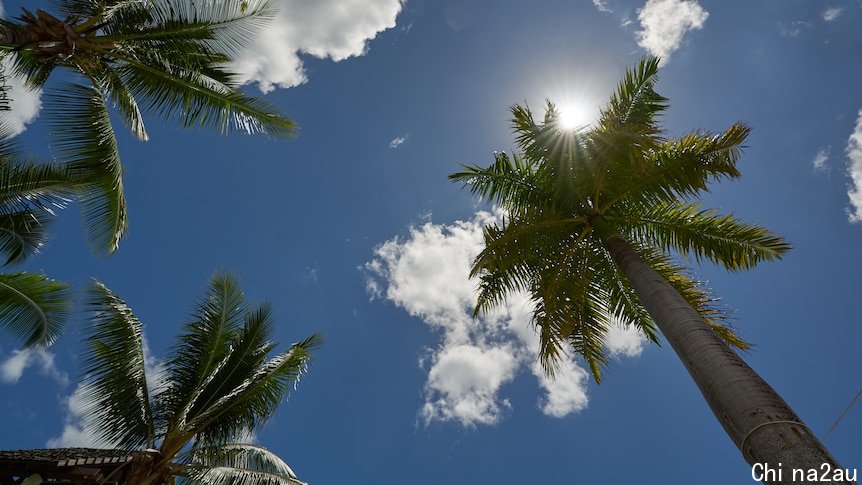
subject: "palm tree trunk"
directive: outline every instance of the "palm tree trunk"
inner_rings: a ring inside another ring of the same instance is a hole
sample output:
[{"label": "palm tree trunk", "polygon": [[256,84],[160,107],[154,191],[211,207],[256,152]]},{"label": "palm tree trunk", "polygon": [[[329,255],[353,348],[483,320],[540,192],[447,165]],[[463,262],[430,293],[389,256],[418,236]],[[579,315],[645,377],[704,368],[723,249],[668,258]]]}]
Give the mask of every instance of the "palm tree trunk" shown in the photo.
[{"label": "palm tree trunk", "polygon": [[[715,415],[745,459],[757,473],[770,469],[782,471],[781,478],[776,474],[766,476],[765,483],[793,483],[793,469],[805,470],[805,478],[810,469],[817,469],[819,477],[826,469],[844,471],[823,445],[780,396],[723,341],[711,329],[702,318],[670,284],[650,267],[628,243],[617,234],[612,233],[603,237],[604,246],[629,279],[640,299],[660,330],[682,361]],[[854,483],[847,480],[838,480],[831,483]]]}]

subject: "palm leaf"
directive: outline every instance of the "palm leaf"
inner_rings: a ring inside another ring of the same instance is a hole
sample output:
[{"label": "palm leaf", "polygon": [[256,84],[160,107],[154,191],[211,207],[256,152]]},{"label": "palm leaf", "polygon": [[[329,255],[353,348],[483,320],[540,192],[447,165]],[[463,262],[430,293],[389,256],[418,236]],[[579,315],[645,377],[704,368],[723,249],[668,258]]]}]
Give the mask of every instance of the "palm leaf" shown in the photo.
[{"label": "palm leaf", "polygon": [[98,424],[98,435],[104,443],[129,449],[154,447],[155,435],[146,377],[142,338],[142,326],[129,307],[103,284],[95,282],[89,292],[88,307],[92,314],[90,322],[84,329],[85,347],[82,357],[85,363],[84,378],[83,414],[88,420]]},{"label": "palm leaf", "polygon": [[251,43],[275,16],[276,10],[271,2],[264,0],[221,0],[217,2],[196,2],[192,0],[153,0],[147,11],[149,18],[144,25],[138,18],[129,18],[117,19],[111,23],[109,32],[106,38],[125,44],[136,44],[151,45],[155,43],[174,41],[178,39],[200,41],[225,54],[238,55]]},{"label": "palm leaf", "polygon": [[11,274],[0,274],[0,327],[8,330],[23,341],[26,347],[50,345],[59,335],[62,328],[68,320],[71,309],[69,286],[64,283],[50,279],[39,273],[22,272]]},{"label": "palm leaf", "polygon": [[291,468],[276,455],[263,447],[240,443],[230,443],[218,446],[206,446],[193,449],[188,475],[192,483],[211,485],[305,485],[297,477]]},{"label": "palm leaf", "polygon": [[117,57],[124,63],[119,69],[120,74],[135,95],[146,99],[146,109],[166,118],[177,117],[184,128],[196,127],[217,129],[222,134],[238,131],[250,134],[259,133],[277,136],[292,136],[297,128],[293,122],[281,116],[276,108],[261,98],[248,97],[238,90],[229,87],[201,74],[166,64],[155,64],[156,59],[148,59],[152,64],[117,52]]},{"label": "palm leaf", "polygon": [[47,239],[47,225],[51,218],[52,214],[36,209],[0,214],[0,253],[7,258],[4,265],[20,262],[29,256],[37,252],[43,246]]},{"label": "palm leaf", "polygon": [[117,249],[128,225],[122,177],[123,170],[114,133],[102,94],[98,88],[67,83],[62,90],[51,92],[47,112],[56,146],[61,157],[69,163],[71,173],[79,190],[88,239],[95,250],[102,253],[111,253]]},{"label": "palm leaf", "polygon": [[619,166],[612,175],[618,181],[603,204],[605,208],[622,201],[648,206],[658,203],[693,197],[708,190],[708,183],[728,178],[738,178],[740,173],[735,165],[741,154],[740,148],[750,132],[750,128],[744,124],[736,123],[723,132],[715,135],[702,132],[691,133],[677,140],[668,141],[648,154],[648,159],[640,166]]},{"label": "palm leaf", "polygon": [[667,253],[676,252],[685,257],[692,256],[698,263],[705,259],[732,271],[752,269],[759,262],[780,259],[791,247],[784,239],[759,226],[740,222],[731,215],[721,215],[713,210],[701,210],[699,204],[672,202],[663,204],[629,215],[610,218],[629,241],[646,242],[661,249]]},{"label": "palm leaf", "polygon": [[627,70],[616,91],[612,96],[606,108],[601,112],[599,124],[599,131],[616,131],[622,126],[628,127],[640,127],[647,134],[654,132],[654,123],[657,115],[667,108],[667,99],[655,92],[654,87],[658,79],[659,58],[650,56],[642,59],[634,70]]},{"label": "palm leaf", "polygon": [[[311,352],[322,344],[322,336],[312,335],[311,337],[292,345],[290,349],[257,366],[234,387],[228,387],[219,392],[217,399],[203,408],[202,412],[189,421],[188,428],[196,434],[203,433],[208,443],[235,436],[238,429],[253,429],[271,416],[274,411],[284,398],[290,387],[296,383],[305,372],[312,357]],[[253,317],[246,325],[247,330],[246,341],[253,341],[257,338],[253,334],[258,326]],[[258,347],[255,351],[262,349]]]},{"label": "palm leaf", "polygon": [[238,333],[247,310],[242,291],[236,278],[226,273],[218,273],[212,277],[206,292],[196,307],[191,320],[185,327],[185,332],[180,336],[178,345],[174,347],[167,362],[167,369],[172,384],[155,399],[160,403],[159,409],[173,419],[178,428],[182,428],[206,383],[212,380],[221,363],[230,352],[230,345]]}]

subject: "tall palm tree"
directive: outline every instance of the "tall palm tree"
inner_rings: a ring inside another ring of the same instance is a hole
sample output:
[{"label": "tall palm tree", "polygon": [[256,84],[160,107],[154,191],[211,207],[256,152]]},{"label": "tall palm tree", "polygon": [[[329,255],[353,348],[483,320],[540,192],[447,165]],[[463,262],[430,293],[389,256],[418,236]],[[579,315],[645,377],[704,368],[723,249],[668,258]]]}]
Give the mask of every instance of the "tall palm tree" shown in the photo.
[{"label": "tall palm tree", "polygon": [[280,458],[260,446],[236,442],[269,419],[306,370],[313,350],[321,343],[321,337],[314,335],[269,358],[277,345],[268,340],[273,325],[270,305],[248,306],[236,280],[228,274],[215,275],[159,375],[147,375],[141,323],[123,301],[102,284],[96,282],[90,291],[88,304],[94,315],[85,330],[83,413],[104,443],[135,451],[124,482],[129,485],[154,485],[171,483],[177,477],[201,484],[294,485],[302,483]]},{"label": "tall palm tree", "polygon": [[749,269],[762,261],[776,260],[791,247],[781,238],[761,227],[703,208],[691,199],[707,190],[710,182],[739,177],[736,163],[750,128],[737,122],[722,133],[693,132],[676,139],[665,138],[656,117],[667,107],[667,99],[655,92],[659,59],[646,57],[634,70],[629,70],[593,128],[562,130],[556,109],[550,102],[543,124],[536,123],[528,107],[515,106],[513,124],[521,154],[498,153],[491,167],[469,166],[449,178],[470,185],[472,192],[502,206],[509,214],[506,222],[485,227],[485,246],[474,262],[471,275],[481,277],[476,314],[498,305],[513,291],[528,291],[535,305],[533,319],[541,338],[540,358],[550,374],[566,348],[585,358],[597,382],[601,379],[601,367],[607,363],[603,345],[609,328],[619,322],[636,327],[654,342],[660,331],[680,357],[719,421],[749,463],[768,463],[771,467],[818,468],[825,462],[837,467],[837,462],[780,396],[732,350],[748,346],[725,324],[713,298],[672,260],[673,253],[697,261],[707,260],[733,271]]},{"label": "tall palm tree", "polygon": [[[22,262],[40,250],[47,238],[46,227],[53,217],[55,209],[63,207],[73,194],[74,186],[65,168],[54,164],[43,164],[23,157],[7,126],[0,122],[0,263],[3,267]],[[28,347],[50,345],[59,334],[69,315],[71,305],[68,286],[36,272],[19,272],[15,273],[0,273],[0,327],[10,331]]]},{"label": "tall palm tree", "polygon": [[122,167],[109,114],[109,104],[139,140],[148,140],[142,113],[177,119],[183,128],[214,128],[223,133],[234,131],[284,136],[293,134],[296,126],[265,101],[243,94],[227,65],[273,15],[273,7],[265,0],[56,0],[56,16],[40,9],[34,13],[25,9],[16,20],[0,20],[0,55],[12,57],[15,74],[23,76],[31,87],[43,87],[57,67],[72,73],[74,80],[66,80],[48,96],[48,110],[53,141],[60,157],[69,161],[80,180],[86,182],[83,191],[84,216],[90,242],[97,251],[115,252],[128,224],[123,190]]}]

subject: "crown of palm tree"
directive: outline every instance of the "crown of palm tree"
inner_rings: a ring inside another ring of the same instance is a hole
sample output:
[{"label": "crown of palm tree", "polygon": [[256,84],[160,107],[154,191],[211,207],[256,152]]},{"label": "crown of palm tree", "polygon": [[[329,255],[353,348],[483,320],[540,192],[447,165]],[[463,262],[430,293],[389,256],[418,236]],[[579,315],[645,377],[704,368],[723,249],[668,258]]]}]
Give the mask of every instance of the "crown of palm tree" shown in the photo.
[{"label": "crown of palm tree", "polygon": [[95,424],[98,437],[104,443],[130,450],[147,450],[133,466],[131,483],[161,483],[172,475],[205,484],[294,485],[300,483],[291,469],[275,455],[261,447],[236,441],[265,422],[274,412],[306,370],[313,350],[323,342],[318,334],[294,344],[286,351],[270,355],[277,345],[268,340],[273,325],[269,304],[249,308],[237,282],[231,275],[219,274],[212,278],[208,288],[164,365],[163,376],[146,375],[141,323],[126,304],[101,283],[95,283],[90,292],[88,303],[93,316],[85,331],[83,411],[87,421]]},{"label": "crown of palm tree", "polygon": [[59,0],[56,7],[63,20],[39,9],[34,13],[26,10],[14,21],[0,19],[0,54],[13,56],[15,73],[24,76],[30,86],[42,87],[56,68],[64,68],[78,77],[78,81],[68,81],[49,94],[46,111],[59,155],[70,162],[74,173],[82,182],[84,213],[89,239],[96,250],[110,253],[116,250],[127,225],[121,163],[107,105],[113,106],[134,135],[143,141],[148,138],[142,113],[177,119],[183,128],[213,128],[223,133],[234,131],[284,136],[294,134],[296,124],[281,116],[276,108],[262,100],[243,94],[227,65],[273,15],[273,8],[264,0],[224,0],[216,2],[187,0]]},{"label": "crown of palm tree", "polygon": [[652,341],[658,342],[656,327],[631,285],[602,243],[610,235],[619,234],[698,311],[719,336],[734,347],[744,349],[749,346],[726,324],[725,317],[707,291],[674,262],[674,255],[713,262],[733,271],[749,269],[761,261],[779,258],[790,247],[784,240],[765,229],[701,207],[690,200],[708,189],[708,183],[740,176],[736,166],[741,146],[751,129],[739,122],[720,133],[696,131],[675,139],[666,138],[657,120],[668,101],[654,90],[659,59],[652,57],[643,59],[634,70],[629,70],[593,127],[577,131],[562,129],[554,104],[548,102],[544,123],[537,123],[528,107],[513,106],[513,126],[520,154],[497,153],[491,167],[469,166],[449,178],[469,185],[472,192],[506,209],[509,220],[485,227],[485,247],[474,262],[471,275],[481,279],[475,313],[486,311],[502,302],[511,291],[528,291],[536,305],[532,318],[539,331],[541,343],[540,359],[550,374],[568,347],[585,359],[597,381],[601,380],[601,367],[608,363],[603,342],[612,324],[633,325]]}]

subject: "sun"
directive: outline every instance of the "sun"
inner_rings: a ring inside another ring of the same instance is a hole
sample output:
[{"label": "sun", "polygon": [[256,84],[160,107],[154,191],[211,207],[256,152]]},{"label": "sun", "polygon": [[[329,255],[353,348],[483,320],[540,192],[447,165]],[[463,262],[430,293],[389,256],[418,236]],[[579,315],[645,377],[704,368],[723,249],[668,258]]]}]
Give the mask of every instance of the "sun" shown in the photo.
[{"label": "sun", "polygon": [[562,104],[558,106],[560,127],[565,130],[573,130],[590,125],[593,121],[591,112],[580,103],[571,102]]}]

